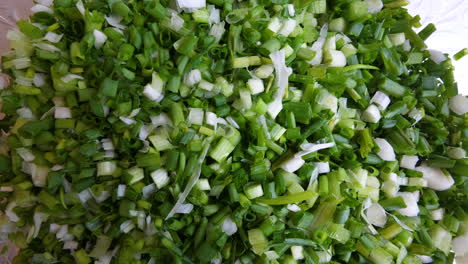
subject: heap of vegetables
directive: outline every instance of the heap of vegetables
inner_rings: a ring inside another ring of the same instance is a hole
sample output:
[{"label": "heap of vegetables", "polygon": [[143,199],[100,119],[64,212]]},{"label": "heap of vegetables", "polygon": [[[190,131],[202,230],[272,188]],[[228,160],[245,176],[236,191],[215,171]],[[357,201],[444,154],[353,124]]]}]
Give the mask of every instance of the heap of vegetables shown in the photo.
[{"label": "heap of vegetables", "polygon": [[[403,7],[408,1],[398,0],[146,0],[36,0],[31,19],[18,21],[18,30],[7,33],[13,49],[2,57],[2,71],[12,77],[1,91],[0,200],[0,234],[21,249],[13,263],[287,263],[452,263],[456,255],[460,262],[467,261],[468,194],[468,99],[458,94],[450,58],[440,52],[428,50],[424,42],[436,29],[432,24],[419,31],[419,17],[411,17]],[[464,49],[454,57],[458,60],[468,52]]]}]

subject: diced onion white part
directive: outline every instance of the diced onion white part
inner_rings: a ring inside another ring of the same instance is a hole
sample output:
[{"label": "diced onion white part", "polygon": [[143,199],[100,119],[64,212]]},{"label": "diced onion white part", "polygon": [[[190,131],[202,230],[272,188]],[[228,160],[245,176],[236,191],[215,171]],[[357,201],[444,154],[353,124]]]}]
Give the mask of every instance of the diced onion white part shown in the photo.
[{"label": "diced onion white part", "polygon": [[468,97],[461,95],[457,95],[451,98],[450,97],[449,104],[450,108],[454,113],[458,115],[462,115],[468,112]]},{"label": "diced onion white part", "polygon": [[463,148],[457,147],[448,147],[447,152],[447,154],[450,158],[455,159],[464,159],[466,156],[466,152]]},{"label": "diced onion white part", "polygon": [[17,78],[16,76],[15,83],[26,86],[32,86],[32,80],[31,78],[27,78],[23,76],[18,76]]},{"label": "diced onion white part", "polygon": [[204,90],[208,91],[212,91],[214,87],[214,84],[211,83],[204,80],[201,80],[198,85],[198,87]]},{"label": "diced onion white part", "polygon": [[34,163],[30,163],[23,161],[21,165],[21,171],[29,175],[33,174],[32,173],[31,164],[32,164]]},{"label": "diced onion white part", "polygon": [[370,105],[369,105],[367,109],[363,112],[362,116],[362,120],[367,122],[374,123],[378,123],[381,118],[380,110],[379,109],[376,105],[372,104]]},{"label": "diced onion white part", "polygon": [[48,174],[50,170],[48,167],[40,166],[33,163],[31,165],[30,163],[32,181],[34,185],[35,186],[39,187],[43,187],[46,186],[47,178]]},{"label": "diced onion white part", "polygon": [[287,58],[293,54],[294,54],[294,50],[290,45],[286,44],[281,50],[284,50],[286,58]]},{"label": "diced onion white part", "polygon": [[[368,177],[368,171],[364,169],[360,168],[359,168],[352,170],[348,170],[349,174],[351,175],[354,182],[357,183],[360,188],[364,188],[366,186]],[[370,204],[369,205],[370,207]]]},{"label": "diced onion white part", "polygon": [[218,258],[213,258],[212,260],[211,258],[211,263],[209,264],[222,264],[222,259]]},{"label": "diced onion white part", "polygon": [[380,183],[377,177],[373,176],[368,176],[368,177],[366,181],[366,186],[374,188],[378,188],[380,187]]},{"label": "diced onion white part", "polygon": [[260,197],[264,195],[263,189],[261,184],[257,184],[250,186],[245,190],[245,195],[246,193],[247,198],[252,200],[253,199]]},{"label": "diced onion white part", "polygon": [[378,146],[380,150],[377,154],[380,158],[386,161],[394,161],[396,160],[395,153],[392,146],[388,142],[388,141],[382,138],[375,138],[374,140],[375,142]]},{"label": "diced onion white part", "polygon": [[44,37],[44,39],[52,43],[57,43],[62,39],[63,35],[64,34],[57,34],[53,32],[49,31]]},{"label": "diced onion white part", "polygon": [[55,112],[54,117],[57,119],[63,119],[72,118],[72,116],[70,108],[66,107],[55,107]]},{"label": "diced onion white part", "polygon": [[52,222],[49,226],[49,232],[52,233],[57,233],[61,226],[57,224],[53,223]]},{"label": "diced onion white part", "polygon": [[156,192],[156,186],[153,182],[153,184],[150,184],[142,188],[142,192],[143,196],[144,199],[148,199],[152,194]]},{"label": "diced onion white part", "polygon": [[115,148],[111,139],[107,138],[105,138],[101,140],[101,142],[103,150],[114,150]]},{"label": "diced onion white part", "polygon": [[408,116],[414,120],[414,121],[413,125],[417,123],[425,116],[425,112],[423,108],[419,109],[417,108],[413,108],[408,114]]},{"label": "diced onion white part", "polygon": [[297,212],[301,211],[301,208],[296,204],[288,204],[287,207],[288,210],[293,212]]},{"label": "diced onion white part", "polygon": [[276,252],[276,251],[271,250],[269,251],[264,252],[264,253],[268,259],[269,260],[274,260],[279,258],[279,256]]},{"label": "diced onion white part", "polygon": [[288,78],[292,73],[292,69],[287,67],[285,63],[285,54],[284,50],[280,50],[270,54],[270,57],[273,62],[276,74],[276,85],[278,89],[274,95],[274,99],[273,102],[269,103],[267,111],[274,120],[281,111],[283,107],[282,104],[282,100],[284,96],[286,89],[288,85]]},{"label": "diced onion white part", "polygon": [[372,105],[372,103],[378,106],[379,110],[386,110],[391,101],[389,96],[386,94],[380,91],[377,91],[372,98],[370,102]]},{"label": "diced onion white part", "polygon": [[82,1],[80,0],[78,0],[77,4],[76,2],[76,7],[82,16],[86,15],[85,14],[85,8]]},{"label": "diced onion white part", "polygon": [[221,40],[221,39],[226,30],[225,29],[225,23],[223,20],[221,23],[217,23],[212,25],[210,29],[209,35],[215,37],[217,43],[218,42]]},{"label": "diced onion white part", "polygon": [[393,44],[393,45],[398,46],[404,44],[406,40],[405,35],[404,33],[397,33],[393,34],[389,34],[388,36]]},{"label": "diced onion white part", "polygon": [[102,157],[107,158],[115,158],[115,151],[105,151],[104,156]]},{"label": "diced onion white part", "polygon": [[217,126],[218,119],[216,114],[212,112],[208,112],[208,110],[205,114],[205,120],[206,124],[207,124],[211,126],[214,127],[215,130]]},{"label": "diced onion white part", "polygon": [[443,219],[444,213],[444,208],[439,208],[434,210],[433,210],[430,212],[432,220],[437,221],[439,221]]},{"label": "diced onion white part", "polygon": [[433,261],[433,260],[430,256],[420,255],[416,255],[421,261],[423,263],[432,263]]},{"label": "diced onion white part", "polygon": [[183,27],[185,20],[176,13],[171,13],[171,21],[170,28],[175,31],[178,32]]},{"label": "diced onion white part", "polygon": [[146,140],[146,139],[150,133],[152,131],[153,127],[152,125],[142,125],[141,129],[140,127],[139,136],[138,134],[139,139],[143,141]]},{"label": "diced onion white part", "polygon": [[315,165],[317,167],[319,174],[327,173],[331,171],[330,170],[329,162],[316,162]]},{"label": "diced onion white part", "polygon": [[19,156],[26,162],[32,162],[35,158],[35,156],[29,149],[25,148],[17,148],[16,151]]},{"label": "diced onion white part", "polygon": [[110,26],[111,24],[111,26],[121,30],[125,30],[127,27],[124,25],[119,23],[123,20],[122,19],[120,16],[114,15],[110,15],[112,16],[105,16],[105,19]]},{"label": "diced onion white part", "polygon": [[252,100],[250,92],[246,89],[241,89],[239,92],[239,98],[235,101],[233,105],[236,109],[241,110],[249,110],[252,106]]},{"label": "diced onion white part", "polygon": [[126,189],[126,185],[122,184],[119,184],[117,188],[117,197],[120,198],[125,196]]},{"label": "diced onion white part", "polygon": [[131,221],[133,220],[128,220],[124,222],[120,225],[120,231],[125,234],[129,232],[133,229],[134,229],[135,226],[133,222]]},{"label": "diced onion white part", "polygon": [[268,128],[266,121],[266,119],[264,115],[260,115],[258,118],[258,120],[267,139],[271,139],[271,136],[269,131]]},{"label": "diced onion white part", "polygon": [[114,161],[102,161],[97,164],[97,175],[100,176],[105,176],[112,175],[115,171],[117,168],[116,162]]},{"label": "diced onion white part", "polygon": [[346,42],[344,43],[349,43],[353,41],[347,36],[341,33],[337,34],[335,37],[337,42],[338,41],[342,39]]},{"label": "diced onion white part", "polygon": [[151,173],[151,176],[158,189],[160,189],[167,185],[167,184],[169,181],[168,173],[165,169],[161,168]]},{"label": "diced onion white part", "polygon": [[239,125],[237,123],[232,117],[229,116],[227,117],[226,118],[227,123],[237,129],[240,129]]},{"label": "diced onion white part", "polygon": [[303,247],[301,246],[294,245],[296,246],[291,246],[291,251],[292,255],[295,260],[300,260],[304,259],[303,251]]},{"label": "diced onion white part", "polygon": [[63,249],[74,250],[78,248],[78,242],[74,241],[65,241],[63,247]]},{"label": "diced onion white part", "polygon": [[31,64],[31,59],[29,58],[18,58],[11,61],[14,63],[16,69],[18,70],[28,68]]},{"label": "diced onion white part", "polygon": [[289,15],[292,16],[296,15],[295,14],[295,9],[293,4],[288,4],[287,6]]},{"label": "diced onion white part", "polygon": [[177,0],[177,4],[178,8],[183,9],[187,8],[188,9],[197,9],[204,8],[206,5],[206,0]]},{"label": "diced onion white part", "polygon": [[18,222],[20,220],[19,218],[13,210],[15,206],[16,208],[17,203],[14,201],[12,202],[10,202],[5,209],[5,214],[9,219],[12,222]]},{"label": "diced onion white part", "polygon": [[120,120],[127,125],[132,125],[136,123],[137,122],[133,119],[125,117],[119,117]]},{"label": "diced onion white part", "polygon": [[143,94],[149,99],[154,101],[159,102],[164,98],[164,94],[163,90],[165,83],[165,82],[160,76],[157,72],[153,72],[152,75],[152,81],[151,83],[146,85],[144,89]]},{"label": "diced onion white part", "polygon": [[382,10],[383,6],[384,6],[382,1],[380,0],[364,0],[365,3],[367,3],[368,11],[370,14],[374,14],[377,13]]},{"label": "diced onion white part", "polygon": [[14,190],[15,189],[11,186],[1,186],[0,188],[0,192],[13,192]]},{"label": "diced onion white part", "polygon": [[330,35],[332,36],[327,36],[327,37],[324,44],[323,49],[326,51],[336,50],[336,35]]},{"label": "diced onion white part", "polygon": [[46,6],[39,4],[34,5],[31,9],[30,9],[32,13],[45,12],[51,14],[53,14],[53,10],[50,8]]},{"label": "diced onion white part", "polygon": [[223,222],[222,227],[222,231],[228,235],[229,236],[231,236],[236,233],[238,229],[236,224],[228,215]]},{"label": "diced onion white part", "polygon": [[209,13],[209,19],[208,21],[210,25],[218,23],[221,21],[220,18],[220,10],[218,9],[213,5],[209,5],[208,7]]},{"label": "diced onion white part", "polygon": [[99,194],[92,192],[92,194],[97,203],[101,203],[108,199],[111,195],[109,191],[101,191]]},{"label": "diced onion white part", "polygon": [[61,82],[62,81],[66,83],[70,82],[71,81],[77,79],[81,79],[79,80],[85,79],[82,76],[74,74],[68,74],[64,76],[61,78]]},{"label": "diced onion white part", "polygon": [[321,29],[319,38],[316,40],[310,49],[316,52],[316,54],[312,60],[308,61],[309,64],[313,65],[317,65],[321,64],[323,56],[323,47],[325,43],[327,35],[328,29],[328,24],[324,24]]},{"label": "diced onion white part", "polygon": [[446,60],[448,60],[447,59],[446,55],[439,51],[435,50],[427,50],[429,51],[431,56],[431,60],[433,61],[437,64],[439,64]]},{"label": "diced onion white part", "polygon": [[296,26],[296,20],[292,19],[288,19],[282,23],[282,27],[281,28],[278,32],[279,35],[284,35],[282,36],[288,37],[294,30]]},{"label": "diced onion white part", "polygon": [[55,52],[60,52],[61,50],[55,46],[51,44],[45,43],[37,43],[33,44],[33,46],[46,51]]},{"label": "diced onion white part", "polygon": [[190,108],[190,110],[189,114],[187,118],[187,122],[190,124],[202,125],[203,124],[204,116],[204,112],[202,108]]},{"label": "diced onion white part", "polygon": [[403,155],[400,162],[400,167],[412,170],[414,170],[416,165],[419,160],[419,157],[417,156],[413,156]]},{"label": "diced onion white part", "polygon": [[90,193],[89,189],[86,189],[82,191],[78,194],[78,196],[81,202],[82,203],[84,204],[92,198],[91,191]]},{"label": "diced onion white part", "polygon": [[414,191],[416,192],[402,192],[398,193],[398,196],[401,196],[404,200],[405,203],[407,207],[405,208],[398,209],[399,213],[405,216],[412,217],[417,216],[419,213],[418,200],[419,202],[419,191]]},{"label": "diced onion white part", "polygon": [[34,232],[32,236],[33,238],[37,237],[38,234],[40,230],[42,223],[47,219],[48,215],[44,213],[36,211],[35,212],[33,217],[34,225]]},{"label": "diced onion white part", "polygon": [[61,225],[59,229],[56,234],[56,238],[61,241],[69,241],[73,239],[75,237],[71,234],[69,234],[68,230],[68,226],[66,223],[65,225]]},{"label": "diced onion white part", "polygon": [[319,263],[329,263],[331,261],[332,257],[331,253],[327,251],[317,251],[314,253],[316,253],[319,259]]},{"label": "diced onion white part", "polygon": [[151,116],[150,118],[152,123],[155,127],[164,126],[171,126],[173,125],[172,121],[167,114],[163,113],[159,114],[161,115],[155,116]]},{"label": "diced onion white part", "polygon": [[192,87],[196,84],[200,82],[202,80],[201,76],[201,72],[197,69],[193,69],[195,70],[192,70],[184,76],[184,84],[188,86],[188,87]]},{"label": "diced onion white part", "polygon": [[322,108],[331,110],[333,113],[337,113],[338,109],[338,98],[330,93],[326,90],[325,91],[324,89],[319,92],[319,96],[317,96],[316,103],[320,105]]},{"label": "diced onion white part", "polygon": [[367,209],[366,214],[367,218],[370,224],[380,227],[384,227],[387,221],[387,218],[385,210],[379,203],[374,203]]},{"label": "diced onion white part", "polygon": [[33,82],[34,86],[39,87],[40,87],[44,86],[46,82],[45,83],[45,78],[46,78],[45,74],[39,73],[35,73],[33,80]]},{"label": "diced onion white part", "polygon": [[94,46],[96,49],[100,49],[104,44],[107,41],[108,37],[102,32],[96,29],[93,31],[93,35],[95,39]]},{"label": "diced onion white part", "polygon": [[185,204],[182,204],[175,209],[175,213],[185,214],[189,214],[193,209],[194,208],[193,204],[189,203]]},{"label": "diced onion white part", "polygon": [[297,157],[301,157],[320,150],[330,148],[335,146],[335,144],[334,142],[330,142],[328,143],[317,144],[313,143],[307,143],[300,145],[300,147],[302,150],[302,151],[295,154],[294,156]]},{"label": "diced onion white part", "polygon": [[468,233],[464,233],[466,234],[457,237],[452,240],[452,248],[455,253],[456,256],[468,256],[468,246],[467,248],[468,242]]},{"label": "diced onion white part", "polygon": [[416,171],[419,171],[423,173],[423,178],[427,180],[428,186],[430,188],[438,191],[442,191],[447,190],[454,184],[454,180],[451,175],[447,172],[448,173],[444,173],[441,169],[437,168],[430,167],[425,164],[423,164],[420,166],[415,168]]},{"label": "diced onion white part", "polygon": [[54,0],[37,0],[34,2],[37,2],[39,4],[50,7],[52,5],[53,1]]},{"label": "diced onion white part", "polygon": [[408,52],[410,51],[412,47],[411,48],[411,44],[409,40],[406,40],[403,44],[403,50],[407,52]]},{"label": "diced onion white part", "polygon": [[347,62],[346,57],[342,51],[334,50],[329,50],[328,52],[327,50],[327,54],[331,60],[328,64],[329,66],[334,67],[342,67],[346,66]]},{"label": "diced onion white part", "polygon": [[305,161],[300,157],[294,157],[284,162],[280,167],[284,170],[288,172],[293,173],[301,168],[305,163]]},{"label": "diced onion white part", "polygon": [[206,156],[207,151],[211,144],[204,141],[204,149],[203,149],[199,159],[199,165],[192,174],[184,190],[179,196],[177,202],[165,218],[166,220],[172,217],[177,213],[178,207],[182,206],[183,203],[193,188],[200,177],[201,173],[201,165]]},{"label": "diced onion white part", "polygon": [[207,191],[211,190],[211,189],[208,179],[204,178],[203,179],[199,179],[196,184],[199,189],[203,191]]},{"label": "diced onion white part", "polygon": [[272,64],[266,64],[257,68],[254,73],[256,77],[260,78],[261,79],[265,79],[271,76],[275,68],[274,67]]},{"label": "diced onion white part", "polygon": [[20,118],[27,119],[32,119],[34,116],[30,108],[26,107],[24,107],[17,109],[16,112],[19,116]]},{"label": "diced onion white part", "polygon": [[216,196],[218,198],[221,193],[224,189],[225,186],[221,184],[217,185],[216,185],[212,187],[209,193],[209,196]]},{"label": "diced onion white part", "polygon": [[271,32],[276,33],[281,29],[282,25],[281,21],[276,17],[275,17],[270,20],[270,21],[267,28],[271,31]]},{"label": "diced onion white part", "polygon": [[261,93],[265,90],[264,88],[264,84],[262,80],[258,79],[249,79],[247,83],[247,85],[250,90],[253,96],[254,95]]},{"label": "diced onion white part", "polygon": [[51,168],[51,171],[59,171],[65,168],[65,166],[57,164],[55,165]]}]

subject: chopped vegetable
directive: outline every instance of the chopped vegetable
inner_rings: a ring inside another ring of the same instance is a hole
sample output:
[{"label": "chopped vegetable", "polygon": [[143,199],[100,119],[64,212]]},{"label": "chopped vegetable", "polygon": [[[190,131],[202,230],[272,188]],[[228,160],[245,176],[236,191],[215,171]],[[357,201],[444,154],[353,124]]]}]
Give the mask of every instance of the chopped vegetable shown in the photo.
[{"label": "chopped vegetable", "polygon": [[[432,24],[418,31],[419,18],[410,16],[403,7],[408,0],[299,0],[291,1],[177,0],[113,1],[95,0],[36,0],[31,19],[18,21],[18,28],[6,34],[13,49],[2,57],[2,72],[10,76],[9,81],[0,78],[0,234],[21,249],[13,263],[218,263],[364,263],[403,264],[427,262],[450,263],[468,258],[467,243],[468,99],[458,93],[450,55],[427,49],[424,42],[436,29]],[[467,54],[466,48],[453,56],[458,60]]]}]

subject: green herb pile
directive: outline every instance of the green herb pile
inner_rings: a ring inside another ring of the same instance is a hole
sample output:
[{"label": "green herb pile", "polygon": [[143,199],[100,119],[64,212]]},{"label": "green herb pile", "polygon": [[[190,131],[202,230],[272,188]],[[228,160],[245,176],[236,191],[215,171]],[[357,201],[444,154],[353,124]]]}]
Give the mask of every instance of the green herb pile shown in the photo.
[{"label": "green herb pile", "polygon": [[[420,30],[419,18],[408,15],[404,0],[241,0],[54,0],[36,0],[31,19],[18,21],[18,30],[7,33],[13,50],[2,56],[2,71],[12,77],[1,91],[0,196],[0,234],[21,249],[13,263],[237,263],[407,263],[452,263],[456,256],[467,260],[468,194],[468,98],[459,95],[450,58],[440,52],[428,50],[424,42],[436,29],[432,24]],[[465,49],[454,57],[458,60],[467,53]]]}]

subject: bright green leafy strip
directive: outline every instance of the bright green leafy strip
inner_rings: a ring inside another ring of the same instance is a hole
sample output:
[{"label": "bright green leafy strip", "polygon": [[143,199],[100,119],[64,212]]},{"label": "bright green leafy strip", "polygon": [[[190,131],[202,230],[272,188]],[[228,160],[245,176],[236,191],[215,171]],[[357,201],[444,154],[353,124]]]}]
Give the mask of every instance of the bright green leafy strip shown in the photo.
[{"label": "bright green leafy strip", "polygon": [[[403,7],[408,1],[395,0],[310,0],[205,1],[131,0],[55,0],[51,6],[35,6],[41,11],[18,23],[18,30],[7,33],[13,49],[2,57],[2,71],[12,76],[9,85],[0,91],[1,108],[0,127],[4,132],[0,141],[0,239],[8,238],[21,249],[13,263],[396,263],[421,263],[430,258],[436,263],[450,263],[464,253],[467,229],[468,99],[458,94],[451,61],[443,54],[427,50],[424,41],[436,30],[432,24],[419,31],[419,17],[411,17]],[[461,59],[467,52],[463,49],[453,57]]]}]

